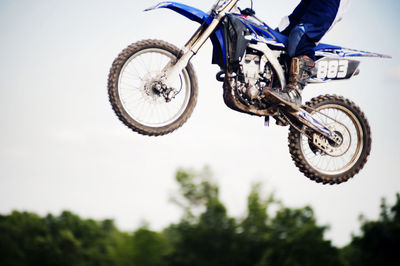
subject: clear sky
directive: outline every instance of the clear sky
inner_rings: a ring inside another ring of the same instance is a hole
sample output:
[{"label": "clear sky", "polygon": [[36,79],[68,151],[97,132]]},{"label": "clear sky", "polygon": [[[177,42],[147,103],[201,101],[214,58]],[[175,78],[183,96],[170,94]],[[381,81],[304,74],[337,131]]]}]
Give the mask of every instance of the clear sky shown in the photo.
[{"label": "clear sky", "polygon": [[[344,18],[322,41],[346,47],[388,54],[394,59],[362,59],[360,75],[349,81],[306,87],[304,100],[326,93],[342,95],[355,101],[364,111],[370,122],[373,139],[372,152],[364,169],[349,182],[336,186],[324,186],[310,181],[299,172],[291,160],[287,145],[287,129],[272,125],[268,128],[263,126],[263,119],[234,112],[223,104],[221,84],[214,79],[219,67],[211,64],[211,43],[207,43],[192,61],[199,81],[199,99],[193,115],[183,127],[170,135],[154,138],[139,135],[126,128],[115,116],[108,101],[107,90],[107,75],[113,60],[124,47],[138,40],[152,38],[162,39],[182,47],[199,25],[169,10],[142,11],[158,1],[130,0],[107,1],[103,0],[64,0],[56,1],[1,0],[0,5],[0,161],[0,213],[8,213],[13,209],[33,211],[43,215],[49,213],[58,214],[61,210],[68,209],[82,216],[98,219],[113,218],[122,230],[133,230],[146,219],[156,231],[179,219],[181,211],[168,200],[175,190],[174,173],[178,167],[201,169],[205,164],[210,166],[221,189],[221,197],[231,216],[244,217],[246,208],[246,198],[253,183],[262,181],[266,193],[273,191],[288,207],[301,207],[309,203],[314,209],[320,224],[329,224],[331,228],[327,235],[337,246],[346,244],[359,227],[358,217],[361,213],[372,219],[378,218],[380,199],[385,196],[390,203],[394,202],[395,193],[400,191],[400,181],[397,166],[400,162],[399,145],[398,101],[400,97],[400,38],[398,34],[400,7],[399,0],[353,0]],[[253,0],[258,17],[273,27],[298,4],[299,0]],[[181,0],[186,4],[208,11],[215,1]],[[250,6],[250,1],[242,0],[238,5],[243,8]]]}]

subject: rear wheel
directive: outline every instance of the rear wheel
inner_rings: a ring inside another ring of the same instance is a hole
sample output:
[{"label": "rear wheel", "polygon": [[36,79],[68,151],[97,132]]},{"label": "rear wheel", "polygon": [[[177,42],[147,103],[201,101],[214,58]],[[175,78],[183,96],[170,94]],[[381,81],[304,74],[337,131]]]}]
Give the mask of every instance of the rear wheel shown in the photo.
[{"label": "rear wheel", "polygon": [[[306,135],[299,132],[299,128],[291,126],[289,133],[289,148],[292,158],[299,170],[312,180],[326,184],[338,184],[346,181],[360,171],[366,163],[371,147],[371,136],[369,124],[363,112],[351,101],[335,95],[326,95],[313,98],[311,101],[306,103],[307,111],[315,115],[342,140],[337,143],[324,139],[324,137],[310,132]],[[300,130],[303,132],[308,132],[305,125]],[[319,147],[316,142],[325,142]],[[323,145],[324,149],[319,148]]]},{"label": "rear wheel", "polygon": [[183,125],[190,116],[195,106],[197,99],[197,80],[192,65],[189,63],[182,71],[172,85],[175,90],[171,99],[166,99],[165,95],[154,88],[158,83],[160,74],[166,65],[170,63],[175,63],[180,51],[177,47],[163,41],[155,40],[145,40],[132,44],[125,49],[114,61],[109,74],[108,83],[108,90],[110,102],[116,114],[122,122],[134,131],[144,135],[155,136],[163,135],[171,132]]}]

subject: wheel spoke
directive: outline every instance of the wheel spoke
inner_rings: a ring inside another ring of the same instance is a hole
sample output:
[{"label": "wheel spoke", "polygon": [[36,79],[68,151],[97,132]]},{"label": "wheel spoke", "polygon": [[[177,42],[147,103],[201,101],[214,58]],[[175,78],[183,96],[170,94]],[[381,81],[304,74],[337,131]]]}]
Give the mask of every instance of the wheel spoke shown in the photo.
[{"label": "wheel spoke", "polygon": [[119,96],[126,112],[135,120],[146,126],[153,127],[161,127],[172,123],[181,116],[189,102],[191,88],[188,74],[185,68],[181,75],[182,79],[175,84],[174,88],[180,92],[171,102],[167,102],[161,94],[153,90],[151,84],[157,77],[170,60],[174,60],[175,56],[165,50],[154,48],[149,48],[134,55],[128,60],[122,68],[118,84]]}]

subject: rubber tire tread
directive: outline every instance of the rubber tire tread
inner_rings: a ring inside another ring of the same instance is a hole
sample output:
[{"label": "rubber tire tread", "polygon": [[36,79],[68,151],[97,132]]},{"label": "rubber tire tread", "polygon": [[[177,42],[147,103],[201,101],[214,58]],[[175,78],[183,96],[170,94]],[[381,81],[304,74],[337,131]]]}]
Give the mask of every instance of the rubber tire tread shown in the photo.
[{"label": "rubber tire tread", "polygon": [[[364,167],[371,150],[371,143],[372,143],[370,127],[368,122],[364,114],[357,105],[353,102],[340,96],[334,95],[320,95],[322,96],[315,97],[305,104],[306,107],[316,108],[326,104],[337,104],[345,107],[353,113],[360,122],[363,133],[363,140],[364,144],[360,156],[355,164],[348,170],[342,174],[338,175],[326,175],[316,170],[307,163],[300,147],[301,135],[293,126],[290,127],[288,136],[289,150],[293,161],[300,171],[308,178],[318,183],[328,184],[332,185],[335,184],[339,184],[347,181],[359,172]],[[310,112],[313,110],[305,108]]]},{"label": "rubber tire tread", "polygon": [[131,118],[127,112],[124,109],[118,95],[118,84],[119,76],[124,65],[134,54],[144,49],[156,48],[165,50],[171,53],[175,56],[178,57],[180,53],[180,49],[173,45],[161,40],[144,40],[133,43],[123,50],[114,61],[110,70],[108,78],[108,88],[109,100],[114,111],[120,120],[129,128],[138,133],[149,136],[161,136],[172,132],[183,125],[191,115],[195,106],[197,101],[198,89],[196,74],[191,63],[187,64],[186,68],[190,81],[191,93],[187,107],[179,118],[172,123],[161,127],[152,127],[146,126]]}]

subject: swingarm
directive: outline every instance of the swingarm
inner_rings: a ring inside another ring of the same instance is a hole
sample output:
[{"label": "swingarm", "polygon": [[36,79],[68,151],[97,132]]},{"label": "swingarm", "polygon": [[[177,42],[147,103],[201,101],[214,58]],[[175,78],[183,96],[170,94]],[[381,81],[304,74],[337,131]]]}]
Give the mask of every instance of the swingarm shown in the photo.
[{"label": "swingarm", "polygon": [[[292,116],[308,129],[312,130],[302,130],[291,122],[289,118],[286,117],[290,124],[298,130],[302,134],[306,136],[311,140],[314,145],[324,152],[332,156],[337,156],[342,155],[343,151],[347,151],[349,145],[351,141],[344,145],[343,141],[344,137],[351,136],[346,126],[339,122],[320,112],[316,112],[315,114],[312,114],[301,108]],[[319,114],[325,118],[326,122],[321,121],[321,118],[316,114]]]}]

